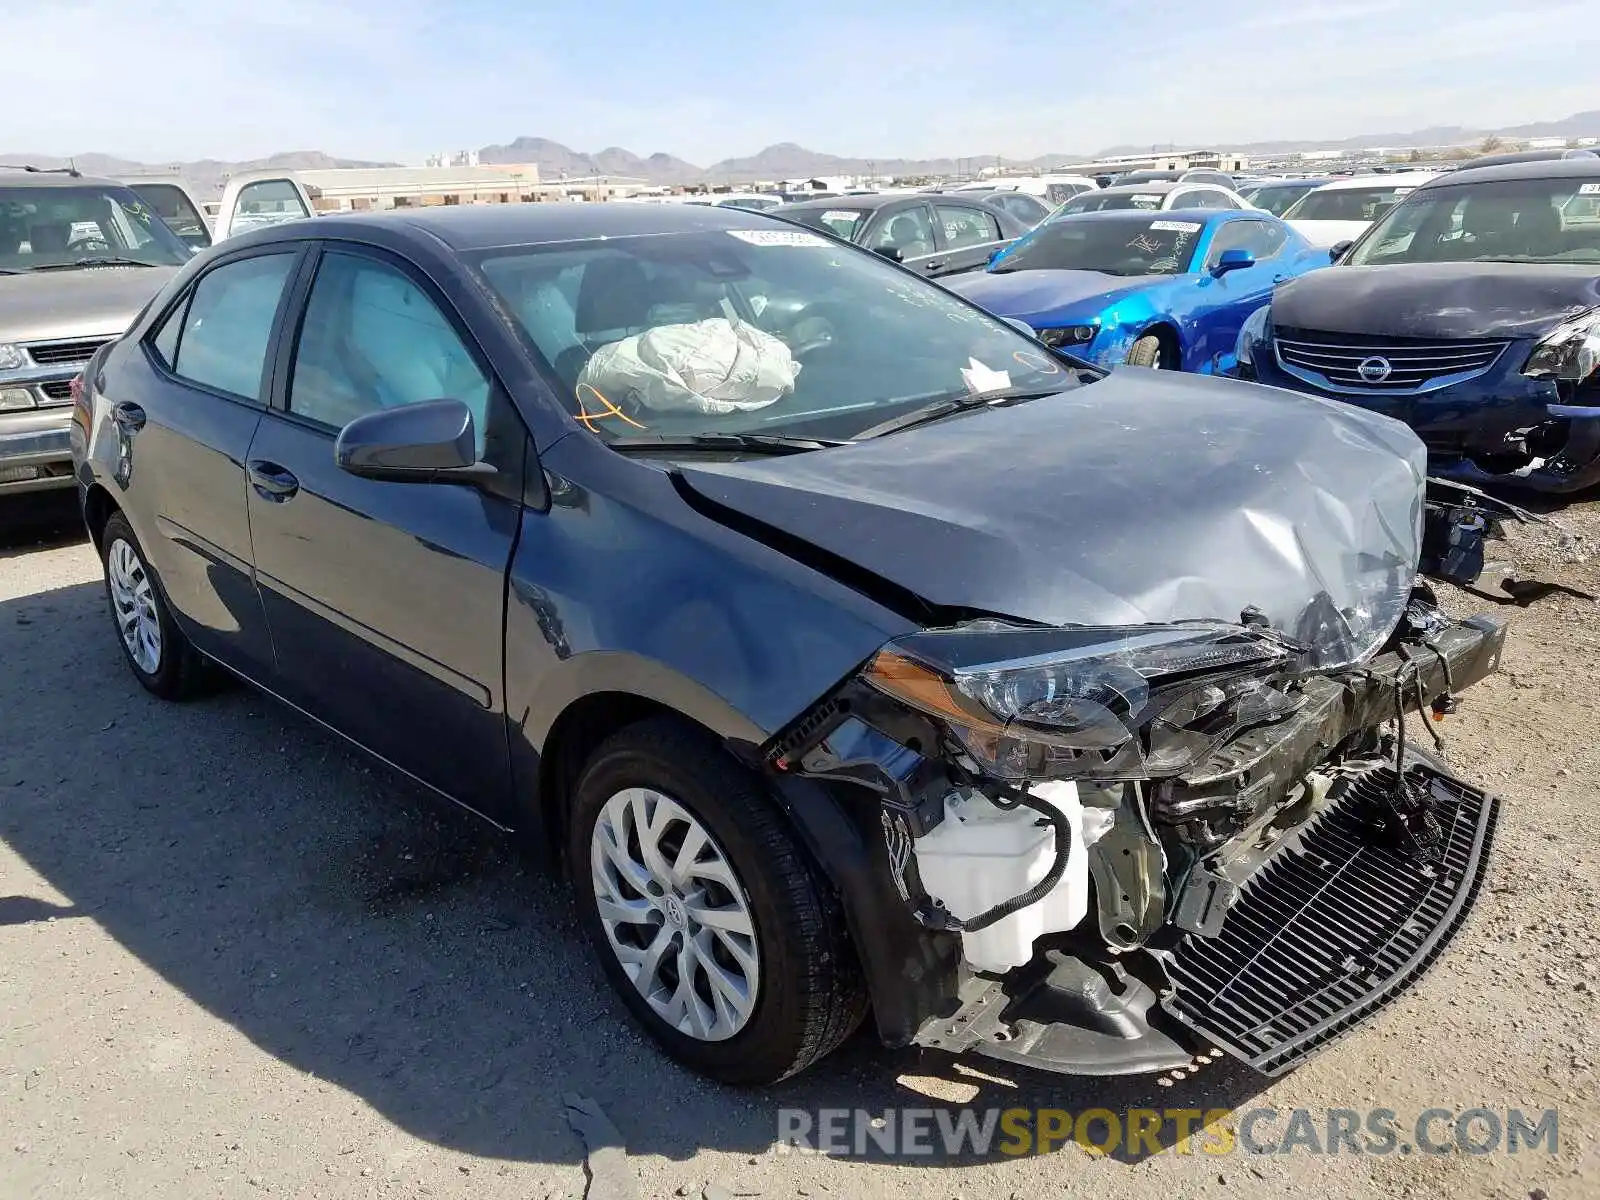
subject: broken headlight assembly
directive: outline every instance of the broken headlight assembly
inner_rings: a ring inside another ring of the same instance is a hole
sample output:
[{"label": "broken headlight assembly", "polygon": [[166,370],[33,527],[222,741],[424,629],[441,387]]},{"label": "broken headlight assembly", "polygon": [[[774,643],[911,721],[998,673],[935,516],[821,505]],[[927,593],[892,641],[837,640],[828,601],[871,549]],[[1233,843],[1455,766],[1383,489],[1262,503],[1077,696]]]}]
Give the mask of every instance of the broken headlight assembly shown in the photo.
[{"label": "broken headlight assembly", "polygon": [[1062,327],[1039,328],[1035,331],[1040,341],[1052,348],[1063,348],[1082,347],[1093,341],[1100,327],[1096,324],[1081,324]]},{"label": "broken headlight assembly", "polygon": [[988,620],[952,628],[920,632],[894,641],[877,653],[862,673],[866,683],[910,707],[941,721],[980,772],[1004,780],[1132,780],[1175,775],[1189,769],[1236,729],[1277,720],[1298,708],[1303,699],[1292,683],[1303,652],[1270,629],[1209,623],[1136,627],[1029,628]]},{"label": "broken headlight assembly", "polygon": [[1535,346],[1522,370],[1523,375],[1535,378],[1556,380],[1558,384],[1578,385],[1591,380],[1600,369],[1600,308],[1561,324]]}]

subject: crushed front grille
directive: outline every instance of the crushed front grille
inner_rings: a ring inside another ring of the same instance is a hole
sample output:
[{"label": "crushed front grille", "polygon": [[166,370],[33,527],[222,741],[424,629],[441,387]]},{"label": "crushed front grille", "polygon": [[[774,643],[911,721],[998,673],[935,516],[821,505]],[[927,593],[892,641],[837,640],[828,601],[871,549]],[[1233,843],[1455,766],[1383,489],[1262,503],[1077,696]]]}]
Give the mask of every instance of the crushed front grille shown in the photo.
[{"label": "crushed front grille", "polygon": [[1177,1018],[1262,1073],[1277,1075],[1295,1066],[1401,995],[1438,957],[1470,911],[1482,883],[1498,813],[1498,799],[1420,764],[1408,768],[1408,777],[1431,793],[1441,836],[1427,855],[1409,853],[1383,831],[1387,813],[1381,800],[1395,780],[1391,767],[1371,771],[1304,833],[1297,847],[1287,848],[1252,877],[1215,937],[1186,935],[1176,949],[1170,972],[1176,991],[1165,1005]]},{"label": "crushed front grille", "polygon": [[28,343],[26,347],[29,355],[36,364],[42,366],[63,365],[87,361],[95,352],[112,339],[105,338]]},{"label": "crushed front grille", "polygon": [[1290,372],[1333,390],[1404,394],[1446,385],[1482,374],[1491,368],[1509,343],[1503,340],[1438,340],[1382,338],[1304,330],[1279,329],[1275,341],[1279,363]]}]

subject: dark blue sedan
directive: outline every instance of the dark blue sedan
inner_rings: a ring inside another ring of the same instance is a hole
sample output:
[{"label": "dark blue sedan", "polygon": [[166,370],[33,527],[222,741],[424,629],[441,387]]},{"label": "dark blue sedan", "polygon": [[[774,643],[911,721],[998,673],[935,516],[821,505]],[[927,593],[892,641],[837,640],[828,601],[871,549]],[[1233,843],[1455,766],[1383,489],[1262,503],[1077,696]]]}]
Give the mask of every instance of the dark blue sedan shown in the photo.
[{"label": "dark blue sedan", "polygon": [[1044,342],[1106,367],[1124,364],[1203,373],[1223,373],[1231,368],[1239,331],[1249,314],[1269,302],[1275,284],[1328,264],[1328,257],[1279,219],[1261,211],[1177,210],[1162,212],[1109,210],[1061,217],[1045,223],[996,256],[985,273],[954,277],[945,284],[997,315],[1026,322]]},{"label": "dark blue sedan", "polygon": [[[1456,558],[1460,498],[1424,503],[1421,444],[1403,426],[1355,409],[1230,381],[1096,369],[1054,351],[908,269],[822,233],[733,208],[605,204],[466,206],[284,223],[234,237],[193,259],[84,375],[73,409],[74,469],[88,529],[103,560],[115,636],[138,683],[161,698],[184,699],[227,672],[265,689],[450,800],[554,849],[572,881],[580,923],[621,1001],[670,1054],[719,1080],[768,1083],[803,1069],[846,1039],[870,1010],[880,1038],[1094,1074],[1174,1070],[1215,1045],[1263,1070],[1282,1071],[1395,996],[1435,957],[1473,899],[1497,812],[1485,793],[1379,737],[1400,695],[1420,705],[1468,687],[1498,663],[1504,630],[1435,612],[1415,572]],[[1450,833],[1443,859],[1384,853],[1382,880],[1343,900],[1403,781],[1408,809]],[[1268,823],[1294,853],[1259,853]]]}]

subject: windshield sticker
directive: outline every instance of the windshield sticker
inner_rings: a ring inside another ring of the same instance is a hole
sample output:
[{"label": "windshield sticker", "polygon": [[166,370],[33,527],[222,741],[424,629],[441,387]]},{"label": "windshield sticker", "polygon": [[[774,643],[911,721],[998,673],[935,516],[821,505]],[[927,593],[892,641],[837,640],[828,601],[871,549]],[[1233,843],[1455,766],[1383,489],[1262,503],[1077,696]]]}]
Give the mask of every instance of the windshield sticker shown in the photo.
[{"label": "windshield sticker", "polygon": [[1061,372],[1059,365],[1045,356],[1033,351],[1020,350],[1014,352],[1012,357],[1019,365],[1044,374],[1057,374]]},{"label": "windshield sticker", "polygon": [[1009,388],[1011,384],[1009,373],[1003,370],[995,370],[978,361],[975,357],[969,357],[969,366],[961,369],[961,375],[966,386],[971,394],[980,395]]},{"label": "windshield sticker", "polygon": [[1148,228],[1155,231],[1175,232],[1192,234],[1200,231],[1203,226],[1199,223],[1179,221],[1158,220],[1151,223]]},{"label": "windshield sticker", "polygon": [[1579,186],[1577,194],[1582,195],[1591,195],[1600,194],[1600,183],[1584,183]]},{"label": "windshield sticker", "polygon": [[728,235],[752,245],[769,246],[789,246],[830,247],[830,242],[823,235],[798,231],[764,230],[727,230]]},{"label": "windshield sticker", "polygon": [[858,211],[846,210],[829,210],[822,214],[822,221],[837,221],[852,223],[860,219],[862,214]]}]

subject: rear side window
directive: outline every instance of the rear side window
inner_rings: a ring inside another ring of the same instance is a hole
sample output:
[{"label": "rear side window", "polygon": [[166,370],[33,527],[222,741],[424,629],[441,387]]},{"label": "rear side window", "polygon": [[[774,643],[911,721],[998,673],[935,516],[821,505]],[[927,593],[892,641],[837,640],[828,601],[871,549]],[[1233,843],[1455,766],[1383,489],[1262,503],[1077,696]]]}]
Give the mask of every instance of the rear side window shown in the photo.
[{"label": "rear side window", "polygon": [[[287,251],[228,262],[209,271],[195,285],[188,300],[174,311],[153,340],[154,347],[176,376],[245,399],[259,402],[272,329],[284,288],[297,260],[298,251]],[[175,340],[170,332],[173,326],[179,327]]]}]

